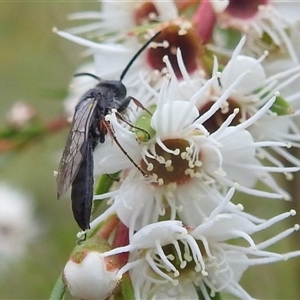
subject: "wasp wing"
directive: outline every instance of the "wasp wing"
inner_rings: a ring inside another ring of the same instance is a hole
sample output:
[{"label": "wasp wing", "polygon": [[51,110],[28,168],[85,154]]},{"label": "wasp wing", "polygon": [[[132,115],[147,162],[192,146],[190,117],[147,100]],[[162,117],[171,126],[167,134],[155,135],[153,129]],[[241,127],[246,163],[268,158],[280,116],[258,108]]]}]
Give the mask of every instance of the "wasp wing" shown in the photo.
[{"label": "wasp wing", "polygon": [[79,103],[76,107],[70,131],[62,157],[59,165],[59,169],[57,177],[57,198],[59,199],[69,189],[77,174],[84,155],[85,155],[84,151],[86,148],[84,146],[88,138],[90,128],[93,116],[98,100],[96,97],[84,97]]}]

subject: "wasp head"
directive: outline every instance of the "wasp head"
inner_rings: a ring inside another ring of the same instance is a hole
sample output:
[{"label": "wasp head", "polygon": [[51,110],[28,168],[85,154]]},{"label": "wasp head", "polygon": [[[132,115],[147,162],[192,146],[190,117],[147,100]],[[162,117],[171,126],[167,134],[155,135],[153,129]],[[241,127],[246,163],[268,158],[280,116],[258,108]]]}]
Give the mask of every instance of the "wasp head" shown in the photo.
[{"label": "wasp head", "polygon": [[126,88],[122,82],[120,81],[102,81],[95,87],[97,88],[101,91],[103,102],[101,106],[103,105],[103,109],[106,110],[107,108],[111,109],[113,108],[118,110],[121,105],[126,97],[127,92]]}]

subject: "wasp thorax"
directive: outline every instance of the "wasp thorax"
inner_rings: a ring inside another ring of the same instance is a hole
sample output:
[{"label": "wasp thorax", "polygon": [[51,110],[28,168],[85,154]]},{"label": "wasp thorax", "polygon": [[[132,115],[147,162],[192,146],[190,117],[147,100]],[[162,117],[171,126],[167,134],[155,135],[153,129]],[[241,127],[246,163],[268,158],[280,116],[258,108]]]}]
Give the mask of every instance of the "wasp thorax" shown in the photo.
[{"label": "wasp thorax", "polygon": [[155,179],[155,184],[162,185],[175,184],[179,185],[188,183],[191,179],[197,175],[201,165],[199,158],[199,153],[195,154],[188,141],[181,139],[169,139],[163,141],[163,145],[155,144],[154,151],[148,151],[152,154],[150,158],[147,157],[147,163],[142,160],[141,167],[142,169]]}]

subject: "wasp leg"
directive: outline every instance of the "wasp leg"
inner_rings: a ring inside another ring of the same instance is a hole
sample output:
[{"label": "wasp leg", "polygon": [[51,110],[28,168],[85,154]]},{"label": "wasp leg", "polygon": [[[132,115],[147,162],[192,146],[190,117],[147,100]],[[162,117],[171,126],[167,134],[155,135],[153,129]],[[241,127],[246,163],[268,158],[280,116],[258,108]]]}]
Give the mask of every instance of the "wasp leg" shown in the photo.
[{"label": "wasp leg", "polygon": [[119,120],[121,120],[132,128],[142,131],[148,136],[148,139],[152,138],[151,137],[149,133],[144,129],[134,125],[129,122],[118,112],[117,111],[116,115]]},{"label": "wasp leg", "polygon": [[130,102],[133,98],[130,96],[129,96],[125,98],[118,108],[117,111],[120,112],[124,111],[126,109]]},{"label": "wasp leg", "polygon": [[100,121],[104,124],[101,124],[106,128],[108,133],[111,137],[116,143],[120,149],[124,154],[137,169],[141,172],[144,177],[148,177],[148,175],[134,160],[130,157],[126,151],[119,142],[114,133],[110,125],[107,121],[103,120]]},{"label": "wasp leg", "polygon": [[144,107],[140,101],[131,96],[127,96],[129,97],[126,97],[121,105],[120,106],[119,105],[118,112],[120,112],[124,111],[127,107],[129,105],[130,101],[133,101],[137,107],[138,107],[144,110],[152,116],[152,114],[149,110]]},{"label": "wasp leg", "polygon": [[112,181],[119,182],[120,180],[120,178],[116,178],[109,174],[104,174],[112,180]]}]

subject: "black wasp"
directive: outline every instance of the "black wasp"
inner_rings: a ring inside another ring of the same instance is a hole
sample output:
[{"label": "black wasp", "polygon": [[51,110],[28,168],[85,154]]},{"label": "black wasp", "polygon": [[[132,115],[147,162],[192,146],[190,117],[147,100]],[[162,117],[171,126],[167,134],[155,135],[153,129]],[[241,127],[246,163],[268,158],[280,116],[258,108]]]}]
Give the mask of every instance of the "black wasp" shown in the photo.
[{"label": "black wasp", "polygon": [[121,148],[121,149],[134,165],[138,167],[132,160],[118,142],[115,137],[105,117],[112,109],[116,109],[120,113],[126,109],[131,100],[136,100],[130,96],[126,97],[127,91],[122,81],[127,72],[136,59],[154,39],[160,32],[158,32],[136,53],[125,68],[120,77],[120,81],[106,80],[102,80],[96,76],[88,73],[83,73],[77,74],[74,76],[87,75],[91,76],[99,81],[95,88],[88,90],[81,98],[76,106],[70,131],[60,163],[57,178],[57,196],[58,200],[72,185],[71,195],[73,216],[81,229],[85,230],[90,228],[90,220],[93,198],[93,187],[94,183],[93,174],[93,151],[98,144],[104,142],[106,134],[109,133]]}]

